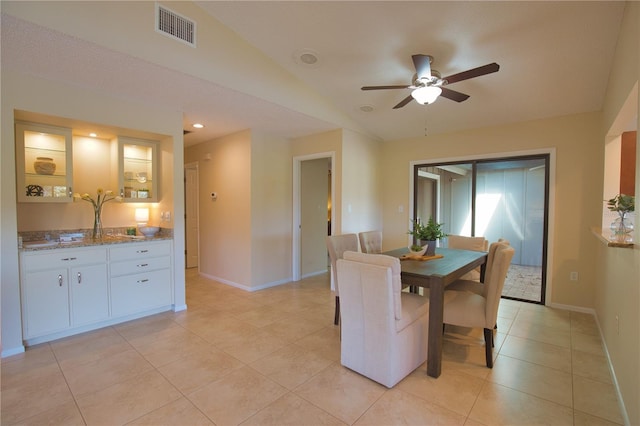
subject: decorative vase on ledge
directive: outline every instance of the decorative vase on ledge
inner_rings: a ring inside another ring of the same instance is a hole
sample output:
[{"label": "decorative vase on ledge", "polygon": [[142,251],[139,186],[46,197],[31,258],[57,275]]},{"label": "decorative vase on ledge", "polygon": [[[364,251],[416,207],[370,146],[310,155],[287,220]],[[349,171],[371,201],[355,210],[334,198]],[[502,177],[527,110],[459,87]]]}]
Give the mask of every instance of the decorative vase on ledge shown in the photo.
[{"label": "decorative vase on ledge", "polygon": [[634,225],[631,217],[627,212],[619,211],[619,217],[614,220],[610,225],[611,235],[611,240],[615,242],[626,243],[633,242],[633,235]]},{"label": "decorative vase on ledge", "polygon": [[619,194],[609,200],[605,200],[607,203],[607,208],[611,211],[617,212],[619,217],[610,225],[611,235],[611,241],[619,243],[633,243],[633,232],[634,228],[632,216],[629,214],[635,211],[635,196],[631,195]]},{"label": "decorative vase on ledge", "polygon": [[94,222],[92,236],[93,239],[101,239],[103,235],[103,232],[101,218],[101,206],[99,207],[95,207],[94,210]]}]

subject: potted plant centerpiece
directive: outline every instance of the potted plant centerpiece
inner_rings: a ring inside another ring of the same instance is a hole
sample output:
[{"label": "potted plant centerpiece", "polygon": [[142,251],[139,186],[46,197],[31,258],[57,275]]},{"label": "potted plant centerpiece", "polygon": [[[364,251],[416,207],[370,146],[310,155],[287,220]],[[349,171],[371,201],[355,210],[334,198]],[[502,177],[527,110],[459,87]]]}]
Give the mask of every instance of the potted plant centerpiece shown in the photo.
[{"label": "potted plant centerpiece", "polygon": [[634,229],[634,225],[629,214],[635,210],[635,197],[631,195],[619,194],[611,199],[607,200],[607,207],[610,211],[614,211],[618,213],[619,217],[611,224],[610,228],[612,233],[611,238],[613,241],[620,242],[632,242],[633,238],[631,235]]},{"label": "potted plant centerpiece", "polygon": [[413,228],[407,232],[413,236],[416,244],[421,248],[425,245],[428,245],[425,255],[430,256],[435,254],[436,241],[447,236],[447,234],[442,231],[442,224],[435,222],[431,216],[426,224],[422,223],[419,219],[413,221]]}]

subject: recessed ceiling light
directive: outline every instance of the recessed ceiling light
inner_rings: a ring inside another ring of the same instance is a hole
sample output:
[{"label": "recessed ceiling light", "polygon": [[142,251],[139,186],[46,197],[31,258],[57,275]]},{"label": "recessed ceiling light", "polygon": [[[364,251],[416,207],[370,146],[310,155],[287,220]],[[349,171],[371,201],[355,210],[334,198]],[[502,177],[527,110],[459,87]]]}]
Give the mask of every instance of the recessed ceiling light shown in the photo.
[{"label": "recessed ceiling light", "polygon": [[310,67],[314,67],[319,65],[319,58],[318,53],[310,49],[305,48],[294,52],[293,57],[294,61],[298,64]]},{"label": "recessed ceiling light", "polygon": [[97,134],[92,132],[93,133],[89,133],[90,138],[91,137],[95,137],[93,138],[97,137]]},{"label": "recessed ceiling light", "polygon": [[374,111],[374,106],[370,105],[363,105],[359,107],[360,111],[367,113]]},{"label": "recessed ceiling light", "polygon": [[200,129],[205,127],[204,125],[199,123],[196,123],[192,125],[192,127]]}]

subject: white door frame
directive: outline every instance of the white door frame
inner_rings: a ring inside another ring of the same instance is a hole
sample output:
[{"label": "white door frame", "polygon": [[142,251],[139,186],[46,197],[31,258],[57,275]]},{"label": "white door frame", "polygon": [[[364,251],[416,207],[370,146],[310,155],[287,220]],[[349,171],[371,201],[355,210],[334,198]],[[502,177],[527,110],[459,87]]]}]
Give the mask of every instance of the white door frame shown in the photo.
[{"label": "white door frame", "polygon": [[301,163],[304,161],[325,158],[329,158],[331,161],[332,174],[331,172],[331,190],[332,204],[331,215],[332,231],[335,224],[335,151],[318,153],[293,157],[293,201],[292,246],[292,281],[300,281],[301,268],[300,261],[301,256],[300,251],[301,243],[300,239],[301,231],[301,195],[300,191],[301,187]]},{"label": "white door frame", "polygon": [[[200,272],[200,237],[199,232],[200,228],[199,223],[200,216],[199,211],[199,179],[196,179],[195,185],[196,203],[196,225],[198,229],[197,241],[196,241],[198,260],[197,268]],[[199,176],[199,164],[196,160],[196,162],[187,163],[184,167],[185,171],[185,192],[185,236],[185,268],[188,262],[186,258],[187,252],[187,243],[186,239],[188,234],[187,226],[186,209],[186,197],[188,193],[186,189],[186,169],[192,169],[196,171],[197,176]]]}]

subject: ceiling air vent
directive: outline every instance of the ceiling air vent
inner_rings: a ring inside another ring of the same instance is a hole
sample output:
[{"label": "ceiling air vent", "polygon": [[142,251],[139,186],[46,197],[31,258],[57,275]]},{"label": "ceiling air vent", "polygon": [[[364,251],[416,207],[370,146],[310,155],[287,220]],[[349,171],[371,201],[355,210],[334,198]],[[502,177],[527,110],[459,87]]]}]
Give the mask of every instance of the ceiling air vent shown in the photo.
[{"label": "ceiling air vent", "polygon": [[156,3],[156,31],[185,43],[195,48],[195,29],[196,23],[193,21]]}]

